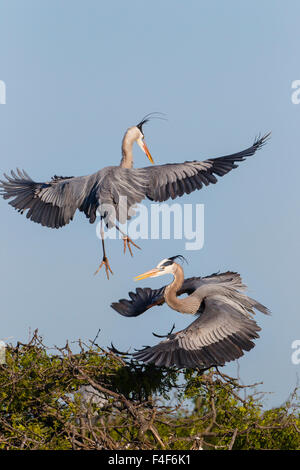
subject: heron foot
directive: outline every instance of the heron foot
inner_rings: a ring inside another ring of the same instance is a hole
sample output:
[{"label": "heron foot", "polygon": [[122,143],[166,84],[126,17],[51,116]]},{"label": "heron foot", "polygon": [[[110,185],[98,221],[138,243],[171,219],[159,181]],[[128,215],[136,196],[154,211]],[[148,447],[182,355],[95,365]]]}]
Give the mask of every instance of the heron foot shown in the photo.
[{"label": "heron foot", "polygon": [[124,249],[124,254],[126,253],[126,249],[128,246],[128,249],[132,257],[133,257],[132,249],[131,248],[130,244],[131,244],[135,247],[139,249],[142,249],[132,241],[130,237],[126,236],[123,237]]},{"label": "heron foot", "polygon": [[106,256],[103,256],[103,259],[97,270],[94,274],[95,275],[100,271],[103,265],[104,265],[106,272],[107,279],[109,280],[109,273],[113,274],[113,271],[112,271],[108,260]]}]

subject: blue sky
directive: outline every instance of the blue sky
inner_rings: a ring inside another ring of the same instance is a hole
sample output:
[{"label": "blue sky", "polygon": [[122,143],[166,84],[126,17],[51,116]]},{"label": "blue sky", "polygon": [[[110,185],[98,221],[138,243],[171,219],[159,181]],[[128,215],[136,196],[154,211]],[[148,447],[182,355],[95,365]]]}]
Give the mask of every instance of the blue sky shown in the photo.
[{"label": "blue sky", "polygon": [[[99,343],[106,347],[111,341],[119,348],[136,347],[157,342],[150,332],[166,333],[175,321],[177,330],[191,321],[165,306],[134,319],[123,318],[110,308],[110,303],[126,296],[128,291],[137,287],[132,278],[168,256],[180,253],[190,260],[185,270],[187,276],[206,275],[219,270],[234,270],[240,272],[251,295],[269,307],[272,317],[256,316],[262,331],[254,349],[239,360],[239,373],[244,383],[263,381],[261,389],[270,392],[266,403],[276,406],[285,400],[296,382],[300,367],[291,363],[291,343],[300,337],[298,283],[300,226],[299,219],[299,140],[300,106],[291,103],[292,81],[300,79],[299,60],[299,27],[300,5],[297,0],[285,2],[270,0],[243,2],[231,0],[223,1],[112,1],[0,0],[0,79],[7,83],[6,105],[0,105],[0,138],[1,173],[17,167],[24,168],[35,180],[44,181],[55,175],[85,175],[108,165],[119,163],[121,139],[127,127],[136,124],[147,112],[158,111],[167,113],[168,122],[153,120],[145,129],[146,140],[156,163],[179,162],[228,154],[246,148],[258,133],[272,130],[272,139],[262,150],[214,185],[176,201],[182,203],[205,204],[205,241],[203,249],[197,252],[185,252],[182,240],[139,241],[142,250],[133,257],[122,255],[122,241],[107,241],[107,250],[115,274],[109,282],[103,274],[92,276],[101,258],[101,247],[93,226],[79,213],[68,227],[56,231],[42,227],[17,214],[4,200],[0,199],[1,221],[0,244],[1,338],[13,337],[12,341],[25,341],[37,327],[48,345],[62,345],[66,340],[93,339],[100,327]],[[147,166],[145,155],[135,147],[135,167]],[[168,278],[158,278],[139,285],[157,287]],[[236,374],[237,363],[224,367],[224,372]]]}]

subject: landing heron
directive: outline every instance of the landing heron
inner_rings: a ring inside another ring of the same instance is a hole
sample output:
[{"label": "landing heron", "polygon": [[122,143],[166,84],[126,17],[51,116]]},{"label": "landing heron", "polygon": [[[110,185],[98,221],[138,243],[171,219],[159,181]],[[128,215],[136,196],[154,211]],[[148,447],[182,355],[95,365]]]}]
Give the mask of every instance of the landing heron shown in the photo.
[{"label": "landing heron", "polygon": [[4,174],[6,180],[0,180],[0,194],[5,199],[13,199],[8,203],[21,213],[27,212],[25,217],[44,226],[57,229],[66,225],[73,219],[76,210],[83,212],[91,223],[95,223],[97,210],[100,214],[101,220],[101,236],[103,252],[102,261],[95,274],[105,265],[107,278],[112,271],[105,252],[103,223],[109,228],[114,227],[122,233],[124,244],[124,254],[127,246],[132,256],[131,245],[139,248],[118,226],[116,222],[124,223],[131,218],[134,213],[133,208],[145,198],[155,201],[160,202],[190,193],[203,187],[217,182],[216,176],[223,176],[238,166],[237,163],[252,155],[263,146],[270,134],[257,138],[249,148],[234,154],[215,158],[210,158],[203,161],[187,161],[183,163],[170,163],[137,169],[133,168],[133,146],[136,142],[152,163],[153,159],[145,142],[143,127],[152,117],[153,112],[143,118],[138,124],[126,130],[122,143],[122,158],[119,166],[109,166],[91,175],[79,177],[65,177],[55,175],[49,182],[36,182],[23,170],[11,171],[11,176]]},{"label": "landing heron", "polygon": [[[165,303],[175,311],[196,316],[195,320],[186,328],[178,332],[169,334],[166,339],[152,347],[147,347],[132,354],[135,359],[158,366],[185,368],[197,368],[204,369],[214,366],[222,366],[227,362],[237,359],[254,347],[253,340],[259,337],[258,333],[261,329],[252,317],[255,309],[265,314],[270,314],[268,308],[242,292],[246,287],[238,273],[230,271],[205,277],[195,277],[184,279],[184,272],[182,266],[174,261],[182,256],[178,255],[162,260],[155,268],[136,277],[136,281],[168,274],[173,275],[173,281],[168,285],[158,289],[144,288],[138,288],[135,293],[129,292],[130,299],[122,299],[111,304],[112,308],[122,315],[128,317],[136,317],[151,308]],[[183,298],[178,298],[184,294],[189,294]]]}]

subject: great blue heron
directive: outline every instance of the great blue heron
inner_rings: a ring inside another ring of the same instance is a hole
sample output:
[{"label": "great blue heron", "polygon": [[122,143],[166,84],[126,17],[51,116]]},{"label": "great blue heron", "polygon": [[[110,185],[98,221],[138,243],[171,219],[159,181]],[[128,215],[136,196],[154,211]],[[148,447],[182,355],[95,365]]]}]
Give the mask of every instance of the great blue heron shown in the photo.
[{"label": "great blue heron", "polygon": [[183,163],[159,165],[138,169],[133,169],[133,145],[135,141],[147,156],[152,164],[154,163],[144,139],[143,125],[148,122],[151,115],[147,115],[135,126],[131,127],[126,131],[122,143],[122,158],[119,166],[109,166],[91,175],[79,177],[69,177],[55,176],[48,182],[42,183],[34,182],[24,170],[11,171],[11,176],[4,175],[7,180],[0,180],[0,194],[6,199],[15,198],[8,203],[21,213],[28,210],[26,217],[32,221],[51,228],[59,228],[69,223],[77,210],[84,212],[91,224],[95,221],[97,210],[101,216],[101,235],[103,251],[103,258],[96,274],[104,264],[108,279],[111,269],[105,252],[102,220],[109,228],[116,227],[123,235],[125,253],[127,245],[132,256],[131,245],[140,248],[115,224],[115,220],[124,224],[133,215],[132,208],[145,198],[161,202],[186,194],[218,181],[215,175],[222,176],[237,167],[237,163],[254,154],[266,141],[269,134],[255,140],[252,146],[245,150],[231,155],[199,161],[187,161]]},{"label": "great blue heron", "polygon": [[[257,301],[240,292],[246,289],[239,274],[235,272],[228,272],[202,277],[195,277],[184,280],[184,273],[180,264],[176,263],[174,259],[183,258],[179,255],[162,260],[155,268],[136,277],[136,280],[155,277],[167,274],[172,274],[174,278],[172,283],[159,289],[143,288],[138,288],[135,293],[129,292],[130,300],[122,299],[110,305],[120,314],[129,317],[134,317],[140,315],[153,306],[161,305],[165,302],[173,309],[181,313],[197,315],[196,319],[186,328],[176,333],[169,334],[165,340],[152,347],[147,347],[132,354],[135,358],[146,363],[153,363],[157,366],[175,366],[179,368],[187,367],[206,368],[214,366],[222,366],[227,362],[241,357],[244,351],[250,351],[254,346],[253,339],[260,337],[256,334],[261,329],[251,317],[255,309],[269,315],[269,310]],[[186,298],[178,299],[182,294],[189,294]]]}]

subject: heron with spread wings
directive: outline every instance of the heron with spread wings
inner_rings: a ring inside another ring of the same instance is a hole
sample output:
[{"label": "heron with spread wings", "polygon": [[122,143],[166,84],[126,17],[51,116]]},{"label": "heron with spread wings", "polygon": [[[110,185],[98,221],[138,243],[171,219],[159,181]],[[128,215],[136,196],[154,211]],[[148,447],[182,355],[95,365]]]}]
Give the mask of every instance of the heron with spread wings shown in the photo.
[{"label": "heron with spread wings", "polygon": [[109,166],[91,175],[79,177],[70,177],[54,176],[49,182],[34,182],[24,170],[11,171],[11,176],[4,174],[6,180],[0,180],[0,193],[4,199],[13,199],[8,203],[21,213],[27,212],[25,217],[44,226],[57,229],[68,224],[73,218],[76,210],[83,212],[92,224],[96,221],[97,210],[100,214],[101,222],[101,236],[103,252],[102,261],[96,273],[104,266],[108,277],[112,271],[107,258],[104,243],[104,235],[103,224],[110,228],[114,227],[122,233],[124,244],[124,254],[127,246],[132,256],[131,245],[140,248],[118,227],[117,222],[124,223],[134,215],[133,208],[144,199],[160,202],[190,193],[203,187],[217,182],[216,176],[223,176],[238,166],[237,163],[252,155],[263,146],[270,134],[265,135],[255,140],[252,146],[238,153],[216,158],[210,158],[203,161],[187,161],[183,163],[172,163],[137,169],[133,168],[133,146],[135,141],[147,156],[151,163],[154,163],[144,139],[143,126],[153,117],[151,113],[135,126],[131,127],[126,131],[122,143],[122,158],[119,166]]},{"label": "heron with spread wings", "polygon": [[[173,275],[173,281],[168,285],[158,289],[144,288],[138,288],[135,293],[129,292],[130,299],[123,299],[111,304],[112,308],[122,315],[128,317],[136,317],[151,308],[165,303],[175,311],[196,316],[195,320],[186,328],[178,332],[169,334],[166,339],[152,347],[147,347],[132,354],[135,359],[158,366],[185,368],[197,368],[204,369],[214,366],[222,366],[227,362],[237,359],[254,347],[253,340],[259,337],[258,333],[261,329],[252,317],[255,309],[265,314],[271,313],[266,307],[254,299],[243,293],[246,288],[239,274],[235,272],[226,272],[205,277],[195,277],[184,279],[183,267],[174,261],[183,256],[179,255],[162,260],[155,268],[136,277],[136,281],[168,274]],[[188,294],[185,298],[180,298],[182,294]]]}]

